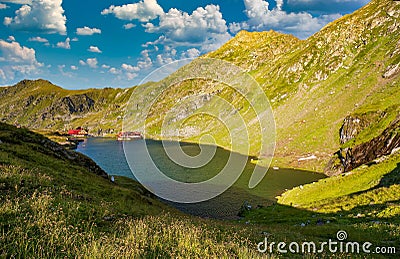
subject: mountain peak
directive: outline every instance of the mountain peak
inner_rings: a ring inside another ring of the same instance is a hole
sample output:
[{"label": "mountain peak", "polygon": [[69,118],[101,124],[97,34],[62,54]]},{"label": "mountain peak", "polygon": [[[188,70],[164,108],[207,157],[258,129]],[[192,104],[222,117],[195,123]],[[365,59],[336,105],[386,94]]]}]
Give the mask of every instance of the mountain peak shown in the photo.
[{"label": "mountain peak", "polygon": [[268,37],[272,38],[277,37],[292,37],[296,38],[295,36],[278,32],[271,29],[272,30],[266,31],[260,31],[262,32],[254,31],[252,32],[244,30],[239,31],[233,39],[234,40],[249,38]]},{"label": "mountain peak", "polygon": [[46,89],[52,89],[56,88],[59,89],[63,89],[60,87],[55,85],[51,82],[47,80],[43,79],[37,79],[33,80],[27,79],[25,79],[19,82],[15,85],[12,87],[15,87],[23,89],[39,89],[37,88]]},{"label": "mountain peak", "polygon": [[250,32],[243,30],[238,33],[238,34],[219,49],[206,55],[206,57],[227,60],[241,67],[247,71],[255,70],[256,69],[267,60],[274,60],[284,53],[286,53],[299,43],[301,40],[292,35],[283,34],[272,30],[264,32]]}]

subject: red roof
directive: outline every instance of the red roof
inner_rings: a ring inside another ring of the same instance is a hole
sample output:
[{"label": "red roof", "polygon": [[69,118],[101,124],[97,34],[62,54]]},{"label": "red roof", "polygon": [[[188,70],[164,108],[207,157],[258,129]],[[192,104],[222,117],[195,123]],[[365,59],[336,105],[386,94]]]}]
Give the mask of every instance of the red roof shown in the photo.
[{"label": "red roof", "polygon": [[83,135],[87,133],[83,130],[79,128],[78,129],[70,130],[68,132],[69,135]]}]

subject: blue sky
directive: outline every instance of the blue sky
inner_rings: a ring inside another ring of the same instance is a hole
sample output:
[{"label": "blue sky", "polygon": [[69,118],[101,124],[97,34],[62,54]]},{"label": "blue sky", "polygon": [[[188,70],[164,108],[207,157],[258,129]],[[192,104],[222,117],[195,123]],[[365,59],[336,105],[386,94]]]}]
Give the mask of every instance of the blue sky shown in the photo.
[{"label": "blue sky", "polygon": [[59,0],[0,0],[0,85],[11,85],[25,78],[44,78],[67,89],[80,89],[92,87],[128,87],[136,85],[147,75],[155,69],[176,60],[195,57],[216,49],[233,37],[239,30],[262,31],[273,29],[280,32],[292,34],[303,39],[308,37],[319,30],[329,22],[355,10],[370,2],[366,0],[230,0],[129,0],[87,0],[83,1]]}]

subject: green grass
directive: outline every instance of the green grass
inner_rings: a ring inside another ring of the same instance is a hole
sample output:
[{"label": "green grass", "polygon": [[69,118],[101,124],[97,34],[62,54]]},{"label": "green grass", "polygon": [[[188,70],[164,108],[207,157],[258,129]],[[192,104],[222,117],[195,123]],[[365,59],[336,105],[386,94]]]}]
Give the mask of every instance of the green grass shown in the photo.
[{"label": "green grass", "polygon": [[[349,210],[359,206],[365,206],[371,204],[382,204],[393,201],[398,201],[400,198],[400,191],[399,187],[400,181],[399,175],[400,153],[390,157],[378,164],[374,164],[370,166],[365,165],[348,173],[337,176],[324,179],[315,183],[298,187],[286,192],[277,199],[280,204],[289,205],[296,207],[319,211],[335,212],[343,210]],[[393,183],[385,185],[381,183],[388,180],[388,176],[393,177]]]},{"label": "green grass", "polygon": [[[52,182],[50,177],[37,172],[12,166],[0,166],[0,178],[3,184],[9,184],[12,190],[8,190],[6,195],[1,198],[0,217],[2,233],[0,237],[1,250],[0,255],[8,257],[12,256],[24,258],[76,257],[105,258],[115,257],[168,258],[172,257],[189,258],[206,258],[215,257],[226,258],[234,256],[245,258],[257,255],[250,250],[251,244],[249,240],[239,236],[234,232],[230,235],[228,230],[218,230],[210,227],[198,220],[191,220],[187,217],[160,211],[159,213],[146,212],[154,216],[144,216],[137,210],[137,206],[143,206],[144,201],[125,200],[123,196],[113,193],[115,188],[124,191],[121,187],[108,187],[110,199],[104,200],[108,196],[102,194],[101,198],[77,196],[65,186],[58,189],[42,187]],[[115,207],[119,201],[125,201],[125,208],[131,207],[130,211],[123,210]],[[23,187],[19,187],[22,178],[25,182]],[[117,183],[122,179],[117,178]]]},{"label": "green grass", "polygon": [[[338,230],[345,230],[348,234],[348,240],[360,242],[370,242],[377,246],[395,246],[398,254],[400,243],[400,154],[396,154],[389,157],[383,162],[369,166],[364,166],[346,174],[324,179],[312,184],[296,187],[282,194],[275,205],[248,212],[244,220],[253,224],[264,227],[265,231],[270,234],[270,242],[283,240],[287,242],[302,240],[306,241],[322,242],[334,238]],[[276,231],[279,224],[281,231]],[[373,256],[378,258],[378,254]]]}]

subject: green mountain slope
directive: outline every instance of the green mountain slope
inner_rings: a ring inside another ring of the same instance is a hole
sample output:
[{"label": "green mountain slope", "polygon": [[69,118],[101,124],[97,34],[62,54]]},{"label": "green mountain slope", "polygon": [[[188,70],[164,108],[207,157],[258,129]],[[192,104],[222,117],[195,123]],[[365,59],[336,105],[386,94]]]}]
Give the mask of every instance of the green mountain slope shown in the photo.
[{"label": "green mountain slope", "polygon": [[[257,80],[271,101],[277,126],[277,145],[274,164],[281,166],[291,166],[314,170],[323,171],[333,153],[340,149],[344,143],[340,143],[340,131],[347,116],[364,116],[370,121],[367,128],[349,138],[358,142],[366,142],[380,135],[399,113],[400,95],[399,87],[400,57],[400,31],[399,22],[400,4],[395,1],[373,1],[361,9],[330,24],[308,39],[302,41],[290,36],[272,32],[254,33],[242,32],[218,50],[203,57],[220,59],[232,62],[249,72]],[[208,116],[186,117],[196,110],[207,113],[222,109],[215,101],[217,97],[227,100],[249,123],[255,118],[255,114],[248,110],[249,103],[233,90],[222,83],[200,80],[186,80],[170,86],[162,93],[146,118],[146,125],[153,137],[161,136],[161,126],[166,115],[176,104],[185,100],[185,96],[198,95],[189,104],[181,108],[184,112],[169,124],[181,128],[162,137],[198,141],[204,133],[212,132],[216,136],[219,145],[230,148],[229,139],[223,139],[229,134],[220,123],[215,122]],[[174,81],[178,77],[198,70],[201,61],[197,60],[161,82],[145,88],[139,87],[134,92],[134,98],[143,107],[157,96],[149,94]],[[254,136],[249,154],[260,156],[257,152],[259,146]],[[218,73],[230,72],[223,67],[215,68]],[[250,135],[256,136],[256,129],[250,127]],[[139,128],[143,125],[139,123],[131,127]],[[381,114],[373,119],[373,114]],[[308,157],[317,158],[303,160]]]}]

